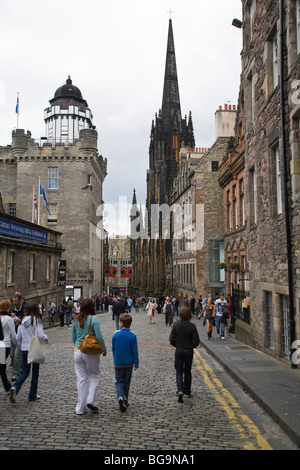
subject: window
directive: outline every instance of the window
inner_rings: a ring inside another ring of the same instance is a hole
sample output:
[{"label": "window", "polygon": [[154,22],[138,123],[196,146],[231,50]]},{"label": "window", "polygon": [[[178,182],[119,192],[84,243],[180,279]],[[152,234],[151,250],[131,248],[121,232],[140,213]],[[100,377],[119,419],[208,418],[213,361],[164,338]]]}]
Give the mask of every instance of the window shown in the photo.
[{"label": "window", "polygon": [[16,204],[14,203],[9,203],[9,215],[15,217],[16,217]]},{"label": "window", "polygon": [[51,189],[58,189],[58,168],[48,168],[48,188]]},{"label": "window", "polygon": [[7,259],[7,283],[12,283],[13,281],[13,273],[14,257],[14,253],[12,252],[8,252]]},{"label": "window", "polygon": [[255,102],[255,90],[253,74],[252,68],[247,77],[247,86],[245,89],[245,102],[246,120],[246,124],[247,130],[253,126],[254,119],[255,115],[254,116]]},{"label": "window", "polygon": [[231,229],[231,205],[230,190],[228,190],[226,194],[227,212],[227,230],[230,231]]},{"label": "window", "polygon": [[249,8],[250,24],[250,40],[254,39],[253,38],[253,18],[255,13],[256,7],[255,0],[251,0]]},{"label": "window", "polygon": [[257,222],[257,189],[256,172],[253,168],[250,172],[250,210],[251,224],[256,224]]},{"label": "window", "polygon": [[281,322],[282,352],[284,356],[289,356],[290,350],[290,337],[289,316],[289,300],[288,296],[284,295],[280,295]]},{"label": "window", "polygon": [[279,67],[278,64],[279,60],[278,55],[278,41],[277,32],[276,32],[273,38],[272,43],[272,51],[273,71],[273,89],[277,88],[278,82]]},{"label": "window", "polygon": [[30,254],[30,282],[31,282],[35,280],[35,254]]},{"label": "window", "polygon": [[274,155],[276,162],[276,188],[277,208],[277,213],[280,214],[282,213],[282,198],[281,179],[281,175],[280,158],[280,154],[279,147],[276,147],[274,151]]},{"label": "window", "polygon": [[224,270],[218,268],[218,263],[224,261],[224,239],[209,239],[209,260],[210,276],[210,280],[209,278],[210,283],[218,283],[224,281]]},{"label": "window", "polygon": [[213,161],[211,162],[212,166],[212,172],[218,172],[219,166],[219,161]]},{"label": "window", "polygon": [[46,280],[50,280],[51,276],[51,256],[49,255],[47,255],[46,266]]},{"label": "window", "polygon": [[244,188],[244,181],[242,178],[239,183],[239,187],[240,205],[240,225],[243,227],[245,224],[245,207]]},{"label": "window", "polygon": [[299,55],[300,51],[300,0],[296,0],[296,27],[297,45],[297,52]]},{"label": "window", "polygon": [[254,119],[254,114],[255,100],[255,96],[254,81],[252,76],[251,79],[251,120],[253,123]]},{"label": "window", "polygon": [[274,326],[273,311],[272,296],[272,292],[265,291],[266,309],[266,324],[267,332],[266,330],[267,336],[267,340],[268,344],[267,345],[270,349],[274,349]]},{"label": "window", "polygon": [[237,207],[236,190],[236,185],[234,185],[233,188],[233,229],[234,229],[238,228],[237,211]]},{"label": "window", "polygon": [[51,215],[48,212],[48,223],[57,223],[58,217],[58,206],[57,204],[49,203],[49,207]]}]

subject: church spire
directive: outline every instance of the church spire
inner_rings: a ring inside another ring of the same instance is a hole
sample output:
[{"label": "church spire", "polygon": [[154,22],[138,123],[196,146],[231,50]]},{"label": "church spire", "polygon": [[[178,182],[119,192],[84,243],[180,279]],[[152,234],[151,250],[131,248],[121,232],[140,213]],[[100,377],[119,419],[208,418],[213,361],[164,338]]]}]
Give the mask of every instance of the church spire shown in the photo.
[{"label": "church spire", "polygon": [[175,50],[172,25],[172,21],[170,18],[169,24],[165,70],[162,105],[162,110],[164,125],[164,131],[172,133],[175,127],[178,133],[181,131],[181,112],[178,81],[176,62]]}]

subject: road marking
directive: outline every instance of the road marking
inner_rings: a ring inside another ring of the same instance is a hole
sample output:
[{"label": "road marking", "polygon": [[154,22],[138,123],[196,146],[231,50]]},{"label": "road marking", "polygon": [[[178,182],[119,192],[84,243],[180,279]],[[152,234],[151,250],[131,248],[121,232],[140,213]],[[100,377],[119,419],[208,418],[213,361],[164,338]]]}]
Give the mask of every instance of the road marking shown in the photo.
[{"label": "road marking", "polygon": [[[262,435],[257,427],[249,417],[243,413],[239,405],[234,398],[217,377],[212,369],[201,355],[198,350],[194,349],[194,360],[196,368],[201,374],[206,385],[212,392],[214,394],[215,398],[220,404],[227,414],[233,426],[245,440],[244,448],[248,450],[272,450],[272,448]],[[247,440],[247,433],[251,432],[254,436],[257,442],[257,446]]]}]

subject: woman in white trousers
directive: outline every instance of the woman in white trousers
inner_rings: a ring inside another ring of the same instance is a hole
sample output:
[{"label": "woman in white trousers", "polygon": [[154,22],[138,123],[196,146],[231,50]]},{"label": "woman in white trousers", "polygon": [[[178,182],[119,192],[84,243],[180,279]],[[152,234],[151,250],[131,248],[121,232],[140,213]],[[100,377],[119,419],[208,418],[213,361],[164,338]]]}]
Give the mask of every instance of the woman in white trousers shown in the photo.
[{"label": "woman in white trousers", "polygon": [[94,412],[98,412],[97,401],[97,389],[100,378],[100,354],[92,355],[82,353],[79,348],[84,337],[88,333],[91,319],[91,329],[90,334],[95,335],[103,348],[103,356],[107,356],[106,346],[100,328],[99,321],[95,314],[95,304],[92,298],[84,298],[81,304],[80,312],[72,325],[72,339],[75,346],[74,357],[75,370],[77,381],[78,401],[76,407],[76,414],[81,415],[86,413],[87,408]]}]

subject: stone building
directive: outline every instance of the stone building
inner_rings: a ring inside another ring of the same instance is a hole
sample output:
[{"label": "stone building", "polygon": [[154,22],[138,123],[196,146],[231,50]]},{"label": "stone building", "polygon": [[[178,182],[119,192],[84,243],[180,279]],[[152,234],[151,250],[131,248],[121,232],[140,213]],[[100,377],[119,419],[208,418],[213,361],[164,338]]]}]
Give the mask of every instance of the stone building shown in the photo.
[{"label": "stone building", "polygon": [[[149,169],[147,173],[147,190],[146,211],[143,228],[144,232],[143,241],[140,245],[140,279],[136,285],[136,289],[140,289],[147,296],[153,295],[158,296],[172,293],[172,245],[170,223],[170,212],[172,185],[177,173],[180,147],[183,141],[185,146],[195,147],[191,112],[188,117],[182,118],[179,91],[173,33],[172,20],[169,20],[169,24],[163,93],[162,106],[152,123],[150,138],[149,157]],[[166,216],[160,211],[156,211],[157,207],[166,210]]]},{"label": "stone building", "polygon": [[[173,185],[172,202],[174,206],[173,263],[173,282],[175,295],[182,300],[192,295],[198,300],[199,296],[207,297],[209,293],[214,297],[224,290],[224,272],[220,270],[218,264],[224,260],[224,238],[225,216],[222,203],[222,190],[219,185],[219,167],[231,148],[235,127],[236,111],[235,106],[225,105],[223,110],[221,106],[215,113],[215,141],[209,149],[198,148],[194,149],[182,147],[180,152],[178,173]],[[176,208],[179,209],[179,221],[176,212]]]},{"label": "stone building", "polygon": [[11,299],[16,291],[21,291],[26,301],[32,301],[37,302],[40,298],[46,307],[50,299],[58,305],[59,301],[64,297],[65,286],[64,279],[58,279],[58,263],[64,255],[61,240],[61,233],[23,220],[0,212],[0,260],[1,264],[0,277],[0,300],[7,299]]},{"label": "stone building", "polygon": [[299,89],[300,63],[300,0],[243,0],[243,34],[242,67],[239,106],[243,117],[237,134],[244,140],[245,162],[246,214],[248,238],[249,282],[251,310],[251,320],[247,338],[250,344],[277,356],[288,358],[295,339],[299,338],[300,296],[299,244],[300,230],[299,206],[300,196],[300,172],[299,133],[300,111]]},{"label": "stone building", "polygon": [[107,171],[107,162],[98,152],[98,134],[92,123],[92,116],[90,110],[79,89],[68,79],[65,84],[58,88],[50,102],[51,106],[45,110],[46,137],[35,141],[28,130],[17,129],[12,132],[12,144],[6,147],[0,147],[0,187],[5,212],[32,222],[33,206],[33,189],[39,195],[39,180],[44,190],[49,210],[47,212],[42,195],[40,197],[39,222],[42,226],[57,230],[62,233],[62,243],[65,249],[65,258],[67,265],[67,283],[85,296],[101,295],[103,279],[102,241],[97,229],[99,218],[96,210],[102,203],[102,187]]},{"label": "stone building", "polygon": [[128,288],[132,274],[131,254],[130,250],[131,244],[130,235],[117,235],[113,237],[109,237],[109,244],[108,257],[109,267],[108,272],[106,275],[106,292],[113,295],[122,295],[127,296],[128,292]]}]

